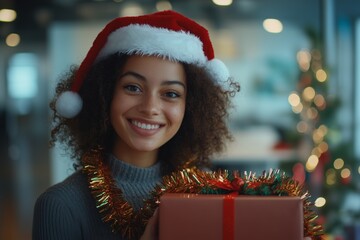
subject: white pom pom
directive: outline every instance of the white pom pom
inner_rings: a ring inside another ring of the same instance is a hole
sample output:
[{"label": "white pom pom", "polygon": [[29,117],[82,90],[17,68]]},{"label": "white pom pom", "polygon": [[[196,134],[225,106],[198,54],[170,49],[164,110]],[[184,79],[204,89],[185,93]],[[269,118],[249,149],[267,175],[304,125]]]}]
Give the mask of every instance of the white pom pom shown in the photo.
[{"label": "white pom pom", "polygon": [[212,59],[206,63],[206,67],[207,71],[211,74],[212,78],[219,82],[219,83],[227,81],[230,76],[229,72],[226,66],[221,60],[217,59]]},{"label": "white pom pom", "polygon": [[58,113],[63,117],[68,118],[72,118],[74,117],[81,111],[83,102],[81,98],[78,93],[70,91],[66,91],[66,92],[61,93],[56,102],[55,106]]}]

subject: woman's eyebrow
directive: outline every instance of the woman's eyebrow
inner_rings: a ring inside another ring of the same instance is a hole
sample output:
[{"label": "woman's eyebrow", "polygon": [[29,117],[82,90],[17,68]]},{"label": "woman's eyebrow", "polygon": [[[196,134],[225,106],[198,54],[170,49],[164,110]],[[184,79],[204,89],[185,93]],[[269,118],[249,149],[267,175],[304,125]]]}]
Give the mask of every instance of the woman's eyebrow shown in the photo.
[{"label": "woman's eyebrow", "polygon": [[180,85],[185,89],[186,89],[186,85],[182,82],[177,80],[167,80],[163,82],[162,81],[161,85],[173,85],[175,84]]},{"label": "woman's eyebrow", "polygon": [[146,80],[145,76],[142,75],[138,73],[132,71],[128,71],[120,75],[119,79],[123,78],[124,77],[129,75],[134,77],[140,80],[145,81],[146,81]]}]

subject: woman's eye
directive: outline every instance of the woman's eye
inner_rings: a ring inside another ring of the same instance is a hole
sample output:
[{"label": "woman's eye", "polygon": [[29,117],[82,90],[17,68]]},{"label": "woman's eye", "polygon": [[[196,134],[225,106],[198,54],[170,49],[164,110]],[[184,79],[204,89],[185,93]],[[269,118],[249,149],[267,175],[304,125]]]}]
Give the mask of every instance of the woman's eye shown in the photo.
[{"label": "woman's eye", "polygon": [[141,92],[141,90],[138,86],[134,85],[127,85],[123,88],[126,90],[130,92]]},{"label": "woman's eye", "polygon": [[180,97],[180,94],[179,94],[175,92],[167,92],[166,94],[165,92],[165,96],[169,98],[176,98]]}]

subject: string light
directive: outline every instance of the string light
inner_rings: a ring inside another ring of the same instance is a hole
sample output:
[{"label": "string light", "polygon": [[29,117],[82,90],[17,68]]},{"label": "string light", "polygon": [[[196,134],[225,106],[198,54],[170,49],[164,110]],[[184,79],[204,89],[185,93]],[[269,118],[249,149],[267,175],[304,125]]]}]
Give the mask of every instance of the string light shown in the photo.
[{"label": "string light", "polygon": [[219,6],[227,6],[231,5],[233,1],[231,0],[212,0],[214,4],[218,5]]},{"label": "string light", "polygon": [[324,97],[320,94],[317,94],[314,99],[314,102],[317,107],[321,110],[324,110],[326,106],[326,102]]},{"label": "string light", "polygon": [[329,147],[327,143],[323,141],[324,142],[321,142],[318,146],[321,150],[323,152],[329,151],[328,150]]},{"label": "string light", "polygon": [[350,177],[351,173],[350,169],[349,168],[345,168],[341,170],[340,176],[345,179]]},{"label": "string light", "polygon": [[316,119],[318,115],[318,111],[314,108],[312,107],[308,109],[307,108],[306,114],[309,119]]},{"label": "string light", "polygon": [[11,47],[15,47],[19,45],[20,41],[21,40],[19,35],[15,33],[12,33],[7,36],[5,41],[7,45]]},{"label": "string light", "polygon": [[333,165],[335,169],[339,169],[343,168],[344,164],[344,160],[340,158],[338,158],[334,161]]},{"label": "string light", "polygon": [[318,69],[316,72],[316,77],[319,82],[325,82],[327,80],[327,76],[326,72],[322,69]]},{"label": "string light", "polygon": [[302,111],[303,107],[302,103],[301,102],[300,96],[295,92],[293,92],[289,95],[288,100],[289,103],[292,107],[292,109],[294,113],[300,113]]},{"label": "string light", "polygon": [[311,57],[311,55],[309,51],[305,50],[302,50],[297,53],[297,59],[300,69],[304,72],[308,71],[310,67]]},{"label": "string light", "polygon": [[160,1],[156,3],[156,8],[158,11],[171,10],[172,8],[172,6],[170,2],[168,1]]},{"label": "string light", "polygon": [[311,154],[316,156],[319,157],[321,156],[322,152],[320,148],[316,147],[312,149],[314,150],[311,151]]},{"label": "string light", "polygon": [[299,95],[295,92],[294,92],[290,94],[288,98],[288,102],[289,102],[291,106],[295,107],[299,105],[301,101]]},{"label": "string light", "polygon": [[315,88],[310,87],[306,87],[303,91],[303,98],[307,101],[312,101],[310,100],[314,99],[316,93],[314,89]]},{"label": "string light", "polygon": [[16,19],[17,15],[16,11],[11,9],[0,9],[0,21],[3,22],[12,22]]},{"label": "string light", "polygon": [[318,207],[323,207],[326,203],[326,199],[324,197],[320,197],[316,199],[314,203],[315,206]]},{"label": "string light", "polygon": [[324,135],[323,135],[321,131],[317,130],[315,130],[313,131],[313,135],[312,137],[314,142],[317,144],[321,143],[323,140]]},{"label": "string light", "polygon": [[327,170],[326,173],[326,183],[329,185],[334,185],[336,182],[336,171],[333,169],[331,168]]},{"label": "string light", "polygon": [[322,132],[323,136],[325,136],[328,132],[328,127],[327,129],[326,125],[323,124],[319,126],[318,130]]},{"label": "string light", "polygon": [[[311,173],[318,167],[320,159],[326,162],[329,155],[326,154],[329,149],[329,144],[325,141],[329,131],[328,127],[322,123],[319,127],[321,114],[327,107],[326,95],[323,94],[320,89],[314,86],[314,81],[322,83],[326,82],[328,80],[328,76],[322,65],[322,57],[321,52],[317,50],[312,51],[302,50],[297,52],[296,57],[300,70],[302,71],[297,91],[291,92],[288,97],[288,101],[294,113],[298,114],[301,120],[296,124],[296,129],[299,133],[306,134],[306,138],[311,141],[312,147],[306,160],[305,167],[306,171]],[[334,168],[327,169],[325,180],[327,185],[335,185],[338,180],[339,174],[342,179],[341,183],[345,183],[350,180],[351,172],[350,168],[344,168],[344,159],[338,158],[333,163]],[[317,207],[325,206],[326,198],[317,198]],[[357,170],[360,175],[360,165]],[[339,172],[335,170],[341,170]]]},{"label": "string light", "polygon": [[311,172],[312,171],[317,167],[319,160],[317,156],[315,155],[311,155],[308,159],[306,163],[306,167],[307,171]]},{"label": "string light", "polygon": [[293,106],[292,109],[293,112],[297,114],[302,112],[303,108],[304,108],[302,103],[300,103],[296,106]]},{"label": "string light", "polygon": [[120,16],[137,16],[145,14],[143,9],[139,4],[133,3],[129,3],[129,4],[122,8],[120,14]]},{"label": "string light", "polygon": [[270,19],[265,19],[263,22],[263,27],[267,32],[274,33],[278,33],[282,32],[283,28],[282,22],[277,19],[268,18]]},{"label": "string light", "polygon": [[297,131],[300,133],[304,133],[308,131],[308,124],[304,121],[300,121],[297,125]]}]

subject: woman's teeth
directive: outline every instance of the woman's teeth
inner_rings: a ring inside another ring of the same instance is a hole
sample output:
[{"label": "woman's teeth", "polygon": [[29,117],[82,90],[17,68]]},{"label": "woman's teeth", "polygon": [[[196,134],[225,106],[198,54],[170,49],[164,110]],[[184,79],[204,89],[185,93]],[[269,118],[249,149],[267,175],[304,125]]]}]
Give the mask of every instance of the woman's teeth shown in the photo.
[{"label": "woman's teeth", "polygon": [[142,129],[150,130],[157,129],[161,126],[158,124],[150,124],[142,123],[134,120],[133,119],[132,124]]}]

